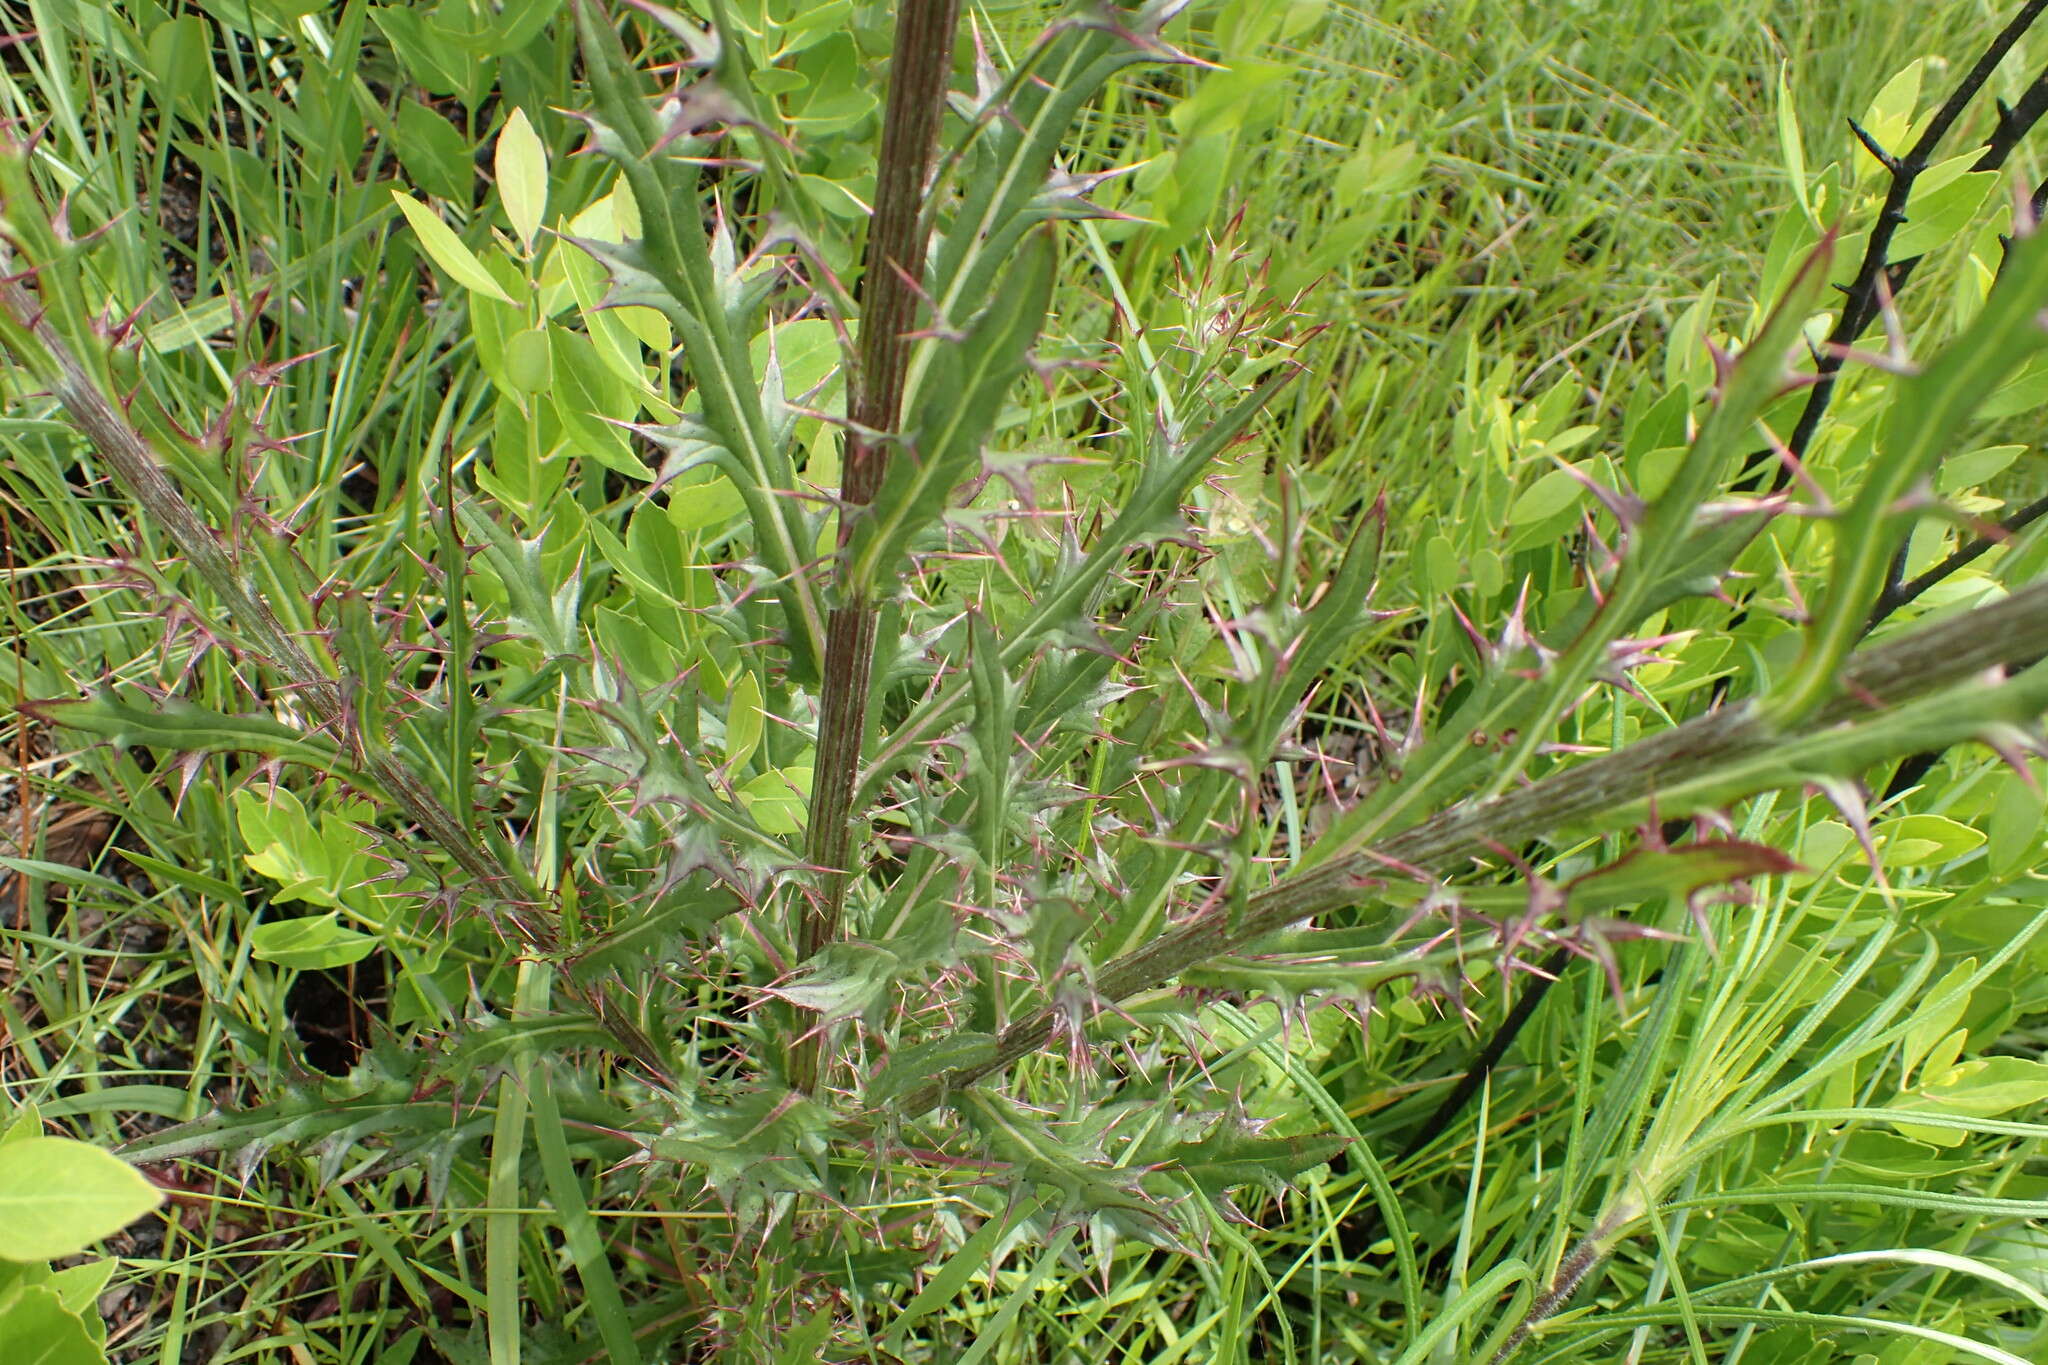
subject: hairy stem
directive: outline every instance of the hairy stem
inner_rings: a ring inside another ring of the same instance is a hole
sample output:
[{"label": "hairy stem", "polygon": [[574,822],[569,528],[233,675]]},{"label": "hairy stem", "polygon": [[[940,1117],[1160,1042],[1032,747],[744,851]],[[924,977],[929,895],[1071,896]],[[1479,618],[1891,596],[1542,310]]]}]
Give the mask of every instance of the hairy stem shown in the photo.
[{"label": "hairy stem", "polygon": [[1514,1355],[1542,1322],[1560,1312],[1585,1281],[1613,1250],[1617,1235],[1635,1215],[1633,1208],[1616,1211],[1578,1242],[1564,1258],[1546,1290],[1531,1303],[1522,1319],[1492,1358],[1488,1365],[1500,1365]]}]

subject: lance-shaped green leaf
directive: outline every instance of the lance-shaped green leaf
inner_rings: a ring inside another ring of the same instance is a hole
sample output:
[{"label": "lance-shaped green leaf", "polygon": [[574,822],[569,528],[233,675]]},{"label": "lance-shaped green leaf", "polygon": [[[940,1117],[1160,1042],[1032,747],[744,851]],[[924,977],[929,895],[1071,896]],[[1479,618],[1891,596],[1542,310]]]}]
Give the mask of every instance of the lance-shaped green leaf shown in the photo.
[{"label": "lance-shaped green leaf", "polygon": [[581,49],[599,114],[589,122],[594,148],[617,164],[641,213],[641,240],[622,246],[578,242],[611,266],[618,288],[610,301],[658,305],[673,324],[707,424],[733,458],[729,471],[748,504],[756,535],[756,550],[778,580],[796,677],[814,680],[823,651],[824,613],[807,570],[812,543],[797,499],[795,471],[787,451],[775,438],[748,348],[748,319],[759,306],[767,281],[748,288],[739,278],[729,242],[717,243],[705,228],[696,170],[677,143],[668,143],[616,33],[590,0],[574,6]]},{"label": "lance-shaped green leaf", "polygon": [[40,720],[100,736],[116,744],[183,754],[243,752],[330,770],[344,764],[339,748],[323,736],[303,732],[266,715],[228,715],[173,696],[154,698],[138,692],[106,690],[83,700],[35,700],[22,708]]},{"label": "lance-shaped green leaf", "polygon": [[942,342],[934,376],[904,449],[897,450],[871,507],[847,513],[851,521],[847,582],[849,596],[884,597],[914,539],[940,523],[952,491],[980,467],[981,453],[1012,387],[1023,372],[1049,311],[1056,253],[1049,235],[1036,232],[1025,240],[1004,285],[958,339]]},{"label": "lance-shaped green leaf", "polygon": [[548,188],[548,168],[545,148],[523,110],[515,108],[498,136],[494,152],[494,167],[500,199],[522,247],[530,251],[545,213]]},{"label": "lance-shaped green leaf", "polygon": [[457,283],[470,290],[508,304],[514,302],[469,248],[434,212],[409,196],[394,190],[390,193],[413,229],[428,257]]},{"label": "lance-shaped green leaf", "polygon": [[1811,621],[1800,662],[1772,693],[1768,706],[1779,722],[1788,724],[1807,714],[1836,688],[1838,667],[1865,631],[1897,547],[1918,514],[1911,497],[1929,481],[1940,458],[1953,451],[1968,420],[1995,389],[2048,343],[2040,311],[2048,300],[2048,233],[2037,232],[2015,242],[1995,287],[1974,321],[1921,372],[1897,380],[1897,396],[1858,495],[1835,524],[1833,573]]},{"label": "lance-shaped green leaf", "polygon": [[[1084,107],[1118,71],[1135,64],[1160,60],[1164,48],[1143,45],[1133,38],[1155,28],[1175,5],[1155,5],[1119,16],[1121,28],[1106,23],[1102,6],[1083,4],[1052,30],[998,91],[969,135],[970,144],[960,157],[960,204],[931,262],[929,288],[938,317],[955,317],[966,305],[1004,289],[1010,258],[1033,225],[1071,211],[1048,186],[1053,159]],[[914,359],[908,392],[915,395],[938,375],[924,371],[935,359],[927,347]]]}]

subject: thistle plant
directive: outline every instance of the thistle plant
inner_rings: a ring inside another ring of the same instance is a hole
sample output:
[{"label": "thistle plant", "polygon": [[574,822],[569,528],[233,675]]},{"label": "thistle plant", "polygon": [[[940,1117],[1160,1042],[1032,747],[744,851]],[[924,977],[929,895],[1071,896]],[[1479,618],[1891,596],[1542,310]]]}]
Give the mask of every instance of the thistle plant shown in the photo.
[{"label": "thistle plant", "polygon": [[[278,1072],[264,1103],[202,1117],[131,1145],[137,1162],[234,1152],[241,1170],[299,1144],[331,1180],[417,1165],[429,1199],[478,1198],[488,1356],[521,1359],[531,1206],[543,1197],[586,1296],[578,1350],[660,1360],[679,1337],[744,1360],[906,1350],[915,1325],[1035,1238],[1029,1284],[1067,1261],[1104,1275],[1131,1244],[1190,1253],[1248,1217],[1240,1204],[1333,1164],[1365,1173],[1409,1316],[1404,1362],[1449,1346],[1502,1360],[1536,1339],[1632,1237],[1677,1237],[1709,1158],[1773,1125],[2028,1133],[1946,1047],[1962,1002],[2037,939],[2042,918],[1936,990],[1930,951],[1817,1060],[1802,1049],[1910,931],[1893,886],[1872,884],[1874,926],[1853,950],[1771,811],[1823,798],[1863,849],[1909,837],[1875,818],[1865,776],[1910,755],[1981,743],[2027,780],[2048,692],[2048,594],[2033,553],[1933,493],[1958,431],[1988,404],[2038,403],[2048,249],[2025,194],[1961,326],[1928,355],[1892,354],[1850,418],[1830,408],[1872,322],[1900,330],[1891,242],[1930,154],[2042,6],[2030,5],[1887,174],[1860,256],[1832,221],[1862,207],[1854,175],[1787,232],[1770,291],[1733,347],[1700,345],[1666,395],[1595,416],[1617,458],[1533,437],[1544,472],[1504,509],[1526,558],[1578,540],[1578,580],[1484,584],[1479,555],[1421,550],[1422,600],[1403,600],[1385,546],[1402,490],[1350,490],[1342,518],[1308,516],[1310,469],[1275,436],[1274,405],[1320,382],[1317,330],[1230,223],[1175,280],[1176,315],[1132,316],[1105,237],[1126,167],[1092,161],[1075,131],[1117,82],[1173,79],[1201,65],[1173,42],[1181,5],[1076,3],[1026,40],[962,24],[953,0],[898,6],[864,213],[824,171],[865,150],[813,146],[777,95],[817,35],[656,7],[574,3],[578,156],[509,115],[494,145],[490,234],[398,188],[390,276],[432,282],[447,347],[472,349],[487,388],[447,407],[402,467],[413,572],[353,577],[384,552],[366,542],[316,573],[293,508],[272,501],[296,438],[267,424],[266,394],[295,380],[254,300],[222,345],[225,396],[210,414],[173,411],[150,372],[174,362],[104,265],[102,229],[20,131],[0,153],[0,330],[17,392],[66,417],[168,551],[123,566],[196,628],[165,640],[178,671],[225,669],[241,705],[200,704],[127,670],[31,708],[39,721],[163,757],[181,800],[237,833],[268,906],[249,955],[286,972],[390,958],[404,984],[387,1033],[345,1079]],[[1358,1130],[1253,1114],[1239,1063],[1338,1008],[1373,1027],[1426,1000],[1458,1007],[1577,957],[1630,1025],[1621,1080],[1595,1097],[1530,1232],[1426,1314],[1399,1198]],[[598,1213],[625,1205],[676,1218],[668,1259],[719,1268],[689,1315],[641,1310],[626,1269],[653,1254]],[[1359,792],[1320,788],[1317,722],[1348,687],[1370,725]],[[1714,706],[1674,715],[1647,682],[1734,640],[1751,660],[1713,673]],[[1994,549],[2000,590],[1871,632]],[[1685,1302],[1687,1329],[1817,1261],[1809,1257]],[[2043,102],[2007,109],[1969,175],[1996,177]],[[1654,1303],[1563,1339],[1577,1351],[1667,1321]],[[1820,1091],[1863,1086],[1903,1047],[1900,1085],[1838,1104]],[[1924,566],[1911,537],[1947,516],[1958,548]],[[874,1249],[916,1290],[871,1296]],[[1269,517],[1233,490],[1248,471],[1274,488]],[[1482,497],[1507,497],[1498,468],[1473,468]]]}]

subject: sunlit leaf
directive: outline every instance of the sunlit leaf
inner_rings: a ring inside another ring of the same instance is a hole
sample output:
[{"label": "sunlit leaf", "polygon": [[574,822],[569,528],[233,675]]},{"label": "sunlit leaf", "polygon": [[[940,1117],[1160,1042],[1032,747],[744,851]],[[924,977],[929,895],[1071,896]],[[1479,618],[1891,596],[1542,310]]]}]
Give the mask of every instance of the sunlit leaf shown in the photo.
[{"label": "sunlit leaf", "polygon": [[435,213],[412,198],[394,189],[392,197],[414,230],[429,258],[459,284],[468,289],[508,304],[513,301],[491,276],[477,257]]}]

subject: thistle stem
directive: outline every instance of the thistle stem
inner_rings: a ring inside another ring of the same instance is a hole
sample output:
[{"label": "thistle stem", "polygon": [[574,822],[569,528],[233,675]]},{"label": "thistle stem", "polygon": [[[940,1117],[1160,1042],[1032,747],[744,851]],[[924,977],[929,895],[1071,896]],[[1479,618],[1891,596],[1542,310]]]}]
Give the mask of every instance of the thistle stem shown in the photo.
[{"label": "thistle stem", "polygon": [[[840,545],[882,486],[899,433],[928,234],[923,218],[925,187],[950,79],[959,0],[906,0],[898,11],[891,78],[878,168],[875,206],[859,289],[861,311],[858,364],[853,379],[841,498]],[[864,744],[878,605],[857,589],[843,592],[828,616],[815,775],[808,822],[808,857],[820,871],[815,892],[804,904],[796,934],[798,958],[807,960],[839,936],[855,862],[853,794]],[[819,1041],[814,1034],[799,1045],[792,1059],[792,1082],[806,1090],[815,1084]]]}]

